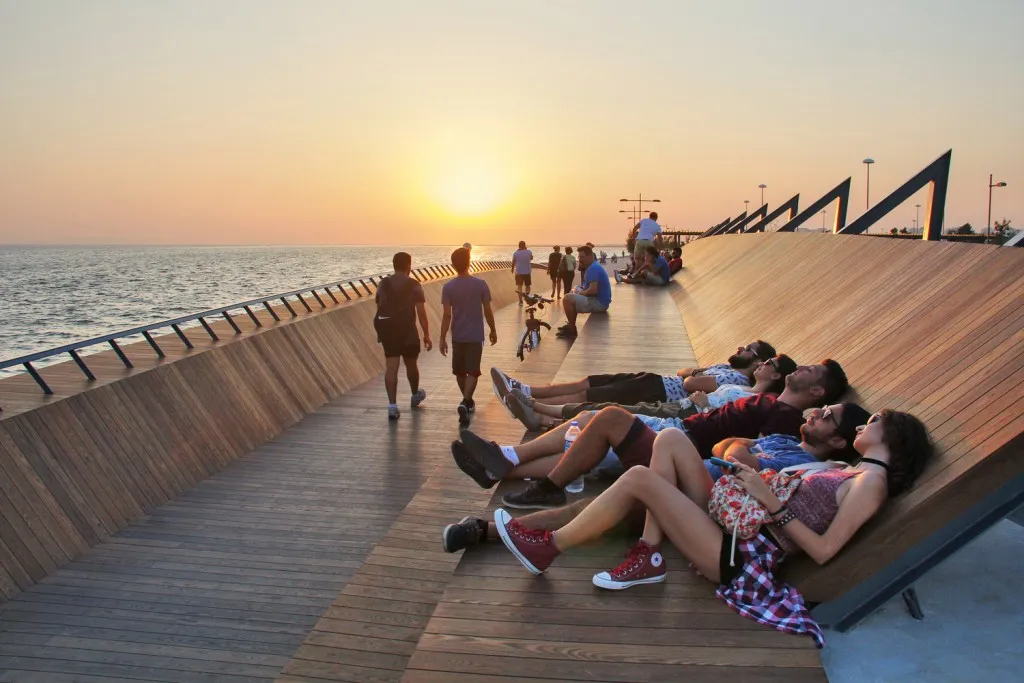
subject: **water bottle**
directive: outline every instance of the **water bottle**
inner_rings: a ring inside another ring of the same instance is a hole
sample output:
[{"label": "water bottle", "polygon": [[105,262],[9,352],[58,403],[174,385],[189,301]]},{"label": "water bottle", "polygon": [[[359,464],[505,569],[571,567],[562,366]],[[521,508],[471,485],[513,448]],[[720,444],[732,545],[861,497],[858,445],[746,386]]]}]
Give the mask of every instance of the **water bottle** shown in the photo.
[{"label": "water bottle", "polygon": [[[581,430],[577,421],[572,421],[568,430],[565,436],[565,451],[568,451],[574,441],[579,437]],[[565,488],[566,493],[577,494],[582,493],[584,489],[584,479],[582,475],[568,484]]]}]

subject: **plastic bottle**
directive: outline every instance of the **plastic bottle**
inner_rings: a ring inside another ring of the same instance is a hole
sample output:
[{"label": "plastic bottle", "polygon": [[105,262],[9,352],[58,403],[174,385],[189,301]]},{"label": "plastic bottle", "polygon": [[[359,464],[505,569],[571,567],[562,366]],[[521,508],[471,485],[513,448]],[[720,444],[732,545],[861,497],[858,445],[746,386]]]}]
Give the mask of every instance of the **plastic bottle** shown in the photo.
[{"label": "plastic bottle", "polygon": [[[565,451],[568,451],[574,441],[579,437],[581,430],[577,421],[572,421],[568,430],[565,436]],[[577,494],[582,493],[584,489],[584,479],[582,475],[568,484],[565,488],[566,493]]]}]

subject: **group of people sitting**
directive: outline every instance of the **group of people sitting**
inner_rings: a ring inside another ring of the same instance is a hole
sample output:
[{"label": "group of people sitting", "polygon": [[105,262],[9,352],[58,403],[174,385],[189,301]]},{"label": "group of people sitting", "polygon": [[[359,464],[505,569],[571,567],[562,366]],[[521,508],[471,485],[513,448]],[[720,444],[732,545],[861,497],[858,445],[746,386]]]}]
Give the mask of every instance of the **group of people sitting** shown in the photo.
[{"label": "group of people sitting", "polygon": [[[511,414],[531,430],[550,430],[528,443],[499,445],[464,429],[451,448],[456,465],[485,489],[504,479],[532,479],[526,489],[502,497],[505,508],[541,510],[516,519],[500,507],[491,521],[468,517],[446,527],[442,536],[444,550],[451,552],[500,538],[524,567],[535,574],[543,572],[562,553],[623,523],[639,538],[620,565],[593,576],[595,586],[615,590],[665,580],[667,568],[660,546],[667,538],[706,578],[718,584],[717,594],[737,612],[784,631],[811,634],[820,648],[825,639],[796,589],[777,581],[772,572],[785,555],[803,552],[819,563],[827,563],[890,498],[911,486],[935,450],[925,426],[911,414],[887,409],[873,415],[854,402],[839,402],[850,386],[842,366],[832,359],[801,366],[760,339],[737,350],[726,363],[665,376],[654,373],[595,375],[562,385],[530,386],[492,368],[493,387]],[[595,498],[568,503],[564,487],[586,473],[616,476],[614,483]],[[583,430],[565,450],[569,418]],[[738,534],[741,519],[753,528],[746,536]],[[723,527],[723,518],[738,520],[732,528]],[[741,503],[729,504],[733,494],[743,496]]]}]

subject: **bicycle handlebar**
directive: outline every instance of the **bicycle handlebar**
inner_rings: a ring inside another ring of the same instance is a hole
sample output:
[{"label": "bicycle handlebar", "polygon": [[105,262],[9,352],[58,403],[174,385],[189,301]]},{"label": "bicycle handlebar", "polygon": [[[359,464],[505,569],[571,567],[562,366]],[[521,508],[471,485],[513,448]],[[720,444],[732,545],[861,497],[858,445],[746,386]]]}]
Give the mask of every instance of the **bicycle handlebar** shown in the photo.
[{"label": "bicycle handlebar", "polygon": [[525,301],[531,306],[538,303],[547,303],[549,304],[554,303],[554,299],[545,298],[539,295],[530,293],[526,294],[520,294],[520,297]]}]

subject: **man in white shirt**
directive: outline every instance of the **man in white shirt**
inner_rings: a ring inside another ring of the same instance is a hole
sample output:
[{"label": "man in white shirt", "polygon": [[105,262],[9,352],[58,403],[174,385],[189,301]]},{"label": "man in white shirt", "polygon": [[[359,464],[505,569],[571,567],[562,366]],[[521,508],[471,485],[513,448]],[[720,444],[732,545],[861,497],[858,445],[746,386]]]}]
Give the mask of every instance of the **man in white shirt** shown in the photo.
[{"label": "man in white shirt", "polygon": [[633,249],[635,269],[637,272],[644,265],[646,249],[650,246],[660,249],[662,227],[657,223],[658,215],[656,212],[651,212],[648,218],[643,219],[637,224],[635,241]]},{"label": "man in white shirt", "polygon": [[523,306],[522,294],[524,285],[526,294],[530,293],[532,284],[531,275],[533,253],[527,249],[525,241],[520,241],[518,250],[513,254],[512,261],[513,261],[512,270],[517,288],[517,295],[519,299],[519,307]]}]

